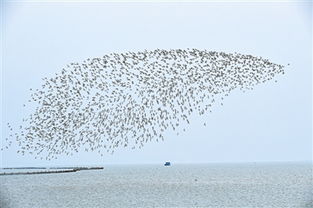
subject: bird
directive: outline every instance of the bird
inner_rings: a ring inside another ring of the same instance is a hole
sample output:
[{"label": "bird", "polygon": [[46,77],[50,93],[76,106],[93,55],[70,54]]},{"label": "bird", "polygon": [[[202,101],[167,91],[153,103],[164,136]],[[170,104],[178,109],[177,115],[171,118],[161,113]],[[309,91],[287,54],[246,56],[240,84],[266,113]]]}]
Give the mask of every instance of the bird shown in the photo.
[{"label": "bird", "polygon": [[75,62],[68,64],[53,76],[43,78],[43,84],[36,90],[30,89],[30,98],[28,103],[22,106],[34,106],[33,112],[21,119],[21,123],[17,129],[13,129],[8,122],[8,127],[11,132],[16,131],[16,138],[11,134],[9,139],[17,141],[19,148],[18,152],[22,154],[28,153],[34,155],[38,158],[50,160],[55,159],[61,154],[68,155],[82,151],[96,151],[103,157],[106,152],[113,154],[118,147],[135,149],[142,148],[145,143],[155,141],[164,141],[165,131],[180,131],[179,127],[190,123],[189,118],[195,114],[199,116],[211,113],[213,106],[219,103],[221,107],[233,90],[245,91],[254,89],[257,85],[270,81],[279,74],[284,74],[284,65],[272,63],[267,59],[250,55],[202,50],[191,48],[186,49],[159,49],[134,52],[112,53],[96,58],[88,58],[81,63]]}]

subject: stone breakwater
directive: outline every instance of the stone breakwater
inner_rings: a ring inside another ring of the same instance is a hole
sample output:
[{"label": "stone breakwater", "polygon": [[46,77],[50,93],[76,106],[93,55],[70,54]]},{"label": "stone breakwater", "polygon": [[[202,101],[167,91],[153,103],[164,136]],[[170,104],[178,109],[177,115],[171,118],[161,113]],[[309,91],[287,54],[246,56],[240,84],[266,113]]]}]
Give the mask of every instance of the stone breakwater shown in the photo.
[{"label": "stone breakwater", "polygon": [[[46,169],[42,171],[32,171],[22,172],[24,171],[18,172],[8,172],[0,173],[0,176],[7,175],[24,175],[39,174],[43,174],[62,173],[68,173],[75,172],[83,170],[98,170],[105,169],[102,167],[74,167],[76,168],[68,167],[64,167],[60,168],[24,168],[25,169]],[[23,170],[23,168],[4,168],[2,169],[7,170],[14,170],[18,169],[19,170]]]}]

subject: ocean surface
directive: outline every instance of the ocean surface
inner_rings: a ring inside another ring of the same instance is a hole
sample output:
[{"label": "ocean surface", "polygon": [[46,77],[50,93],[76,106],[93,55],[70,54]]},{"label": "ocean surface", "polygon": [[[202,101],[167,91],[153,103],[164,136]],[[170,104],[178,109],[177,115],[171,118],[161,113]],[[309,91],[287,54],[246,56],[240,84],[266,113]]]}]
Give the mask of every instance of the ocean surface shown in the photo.
[{"label": "ocean surface", "polygon": [[237,164],[186,164],[182,165],[174,164],[168,168],[161,165],[118,165],[104,166],[104,170],[87,170],[70,173],[66,173],[31,175],[16,175],[0,176],[0,208],[54,208],[65,207],[82,208],[105,207],[284,207],[313,207],[312,163],[257,163]]}]

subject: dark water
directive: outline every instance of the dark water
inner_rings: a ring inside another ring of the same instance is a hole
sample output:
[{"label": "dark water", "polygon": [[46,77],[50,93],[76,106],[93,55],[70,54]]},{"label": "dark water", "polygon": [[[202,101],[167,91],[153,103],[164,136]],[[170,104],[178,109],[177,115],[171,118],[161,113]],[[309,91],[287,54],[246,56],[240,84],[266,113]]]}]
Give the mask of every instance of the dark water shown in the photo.
[{"label": "dark water", "polygon": [[313,207],[312,190],[312,163],[261,163],[259,164],[212,164],[190,165],[174,165],[167,167],[160,165],[138,165],[106,166],[104,170],[92,170],[69,173],[34,175],[22,175],[0,176],[0,207],[27,208],[42,207],[46,208],[53,207],[127,207]]}]

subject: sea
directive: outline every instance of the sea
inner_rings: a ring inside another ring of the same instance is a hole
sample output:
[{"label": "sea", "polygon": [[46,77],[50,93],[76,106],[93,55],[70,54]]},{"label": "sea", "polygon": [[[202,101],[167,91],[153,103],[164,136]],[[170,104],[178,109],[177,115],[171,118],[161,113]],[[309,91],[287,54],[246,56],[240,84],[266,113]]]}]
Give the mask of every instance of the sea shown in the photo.
[{"label": "sea", "polygon": [[42,174],[36,175],[10,175],[0,176],[0,208],[53,208],[68,207],[72,208],[121,207],[249,207],[313,207],[312,163],[285,163],[246,163],[220,164],[216,163],[208,164],[176,164],[166,167],[162,164],[144,165],[107,165],[101,170],[85,170],[69,173]]}]

